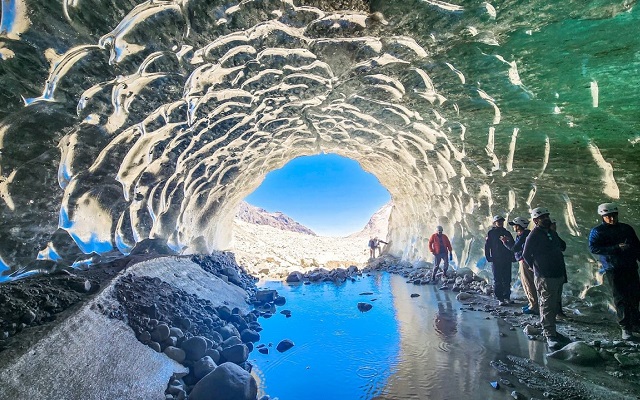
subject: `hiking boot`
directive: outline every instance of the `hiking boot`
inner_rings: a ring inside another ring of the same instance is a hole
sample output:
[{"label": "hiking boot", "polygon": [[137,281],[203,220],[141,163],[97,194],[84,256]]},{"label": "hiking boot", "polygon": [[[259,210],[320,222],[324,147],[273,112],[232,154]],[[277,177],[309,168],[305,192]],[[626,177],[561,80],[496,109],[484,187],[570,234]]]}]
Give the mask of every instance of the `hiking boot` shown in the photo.
[{"label": "hiking boot", "polygon": [[538,308],[534,308],[532,309],[528,307],[526,308],[527,309],[523,308],[523,314],[534,315],[539,315],[539,311]]},{"label": "hiking boot", "polygon": [[499,300],[499,305],[502,306],[508,306],[509,304],[508,300]]},{"label": "hiking boot", "polygon": [[558,332],[556,334],[556,340],[561,343],[571,343],[572,341],[570,338]]},{"label": "hiking boot", "polygon": [[550,336],[546,338],[547,342],[547,344],[550,350],[557,350],[561,347],[559,342],[555,336]]},{"label": "hiking boot", "polygon": [[631,340],[635,339],[635,338],[631,330],[626,328],[623,328],[622,331],[622,340]]}]

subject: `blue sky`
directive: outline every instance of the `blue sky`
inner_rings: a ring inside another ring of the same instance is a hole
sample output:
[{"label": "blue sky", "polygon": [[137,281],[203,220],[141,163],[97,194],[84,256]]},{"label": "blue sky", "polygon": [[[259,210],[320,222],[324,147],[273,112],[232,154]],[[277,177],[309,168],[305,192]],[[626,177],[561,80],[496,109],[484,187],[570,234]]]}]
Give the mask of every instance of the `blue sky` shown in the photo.
[{"label": "blue sky", "polygon": [[379,182],[375,176],[364,171],[356,161],[333,154],[324,154],[320,155],[300,157],[293,160],[280,169],[272,171],[267,175],[261,186],[245,199],[248,203],[271,212],[280,211],[319,234],[325,236],[345,236],[358,231],[364,227],[373,213],[390,200],[390,194]]}]

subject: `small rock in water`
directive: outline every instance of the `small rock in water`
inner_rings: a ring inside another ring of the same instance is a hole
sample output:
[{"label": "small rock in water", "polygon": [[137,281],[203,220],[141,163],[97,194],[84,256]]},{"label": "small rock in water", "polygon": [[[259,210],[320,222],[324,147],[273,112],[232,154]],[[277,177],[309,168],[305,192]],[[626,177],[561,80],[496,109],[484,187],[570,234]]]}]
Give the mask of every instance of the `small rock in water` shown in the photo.
[{"label": "small rock in water", "polygon": [[417,293],[413,293],[409,296],[412,298],[418,297],[421,295]]},{"label": "small rock in water", "polygon": [[517,400],[525,400],[526,398],[525,396],[520,393],[516,391],[512,391],[511,393],[511,397]]},{"label": "small rock in water", "polygon": [[512,387],[513,387],[513,385],[509,380],[505,379],[500,379],[500,383],[505,386]]},{"label": "small rock in water", "polygon": [[256,301],[263,303],[271,302],[275,300],[277,296],[277,292],[274,290],[258,290],[255,295]]},{"label": "small rock in water", "polygon": [[363,292],[358,295],[371,295],[374,293],[372,292]]},{"label": "small rock in water", "polygon": [[371,304],[362,302],[359,302],[357,305],[358,310],[359,310],[362,312],[366,312],[372,309],[373,306]]},{"label": "small rock in water", "polygon": [[276,347],[276,348],[279,352],[283,352],[286,351],[294,346],[294,344],[291,340],[287,339],[285,339],[278,343],[278,344]]}]

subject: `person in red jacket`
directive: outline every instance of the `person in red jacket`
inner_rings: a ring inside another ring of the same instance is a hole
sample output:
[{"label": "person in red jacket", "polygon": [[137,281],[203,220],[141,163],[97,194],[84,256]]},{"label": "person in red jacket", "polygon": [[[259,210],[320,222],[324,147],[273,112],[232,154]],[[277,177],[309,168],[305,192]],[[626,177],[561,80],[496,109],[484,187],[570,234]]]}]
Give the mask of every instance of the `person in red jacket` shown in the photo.
[{"label": "person in red jacket", "polygon": [[433,273],[432,271],[431,281],[435,283],[437,270],[440,269],[440,262],[443,261],[443,278],[445,277],[449,266],[449,261],[452,257],[452,247],[448,237],[443,232],[443,226],[437,226],[436,231],[430,238],[428,244],[430,252],[435,255]]}]

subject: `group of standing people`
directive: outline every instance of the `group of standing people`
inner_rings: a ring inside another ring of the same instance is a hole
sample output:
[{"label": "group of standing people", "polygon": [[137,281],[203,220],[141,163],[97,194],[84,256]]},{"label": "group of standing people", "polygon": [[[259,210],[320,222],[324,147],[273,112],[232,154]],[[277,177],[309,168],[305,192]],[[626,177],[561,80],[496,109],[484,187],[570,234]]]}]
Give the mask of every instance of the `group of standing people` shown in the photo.
[{"label": "group of standing people", "polygon": [[566,268],[563,253],[566,249],[566,244],[556,232],[555,223],[551,218],[549,210],[541,206],[531,210],[531,217],[535,226],[532,231],[528,229],[529,222],[526,218],[518,217],[509,222],[516,233],[516,239],[504,227],[504,217],[494,216],[494,225],[488,234],[485,244],[485,256],[492,264],[494,275],[494,292],[501,305],[510,304],[511,263],[517,260],[519,264],[520,279],[529,304],[522,308],[525,314],[539,314],[547,344],[553,350],[563,341],[569,340],[556,331],[556,316],[562,313],[561,298],[563,285],[567,282]]},{"label": "group of standing people", "polygon": [[[494,294],[502,307],[511,304],[511,268],[513,262],[519,262],[519,275],[528,303],[522,309],[523,313],[539,315],[545,338],[550,349],[557,349],[561,342],[570,341],[556,331],[556,317],[563,314],[561,300],[563,285],[568,281],[563,252],[568,247],[556,231],[556,223],[545,206],[532,209],[530,215],[535,227],[531,230],[527,229],[530,223],[527,218],[517,217],[508,222],[516,234],[515,238],[504,226],[505,218],[500,215],[493,216],[493,225],[486,238],[484,250],[487,261],[491,263],[494,280]],[[603,203],[597,208],[603,222],[592,229],[588,239],[591,253],[598,255],[602,266],[603,279],[611,288],[618,321],[622,329],[622,340],[634,340],[633,331],[640,331],[640,281],[637,262],[640,258],[640,241],[632,227],[618,221],[618,207],[612,203]],[[429,240],[429,250],[435,255],[433,281],[442,261],[445,275],[451,254],[451,244],[439,225]]]}]

